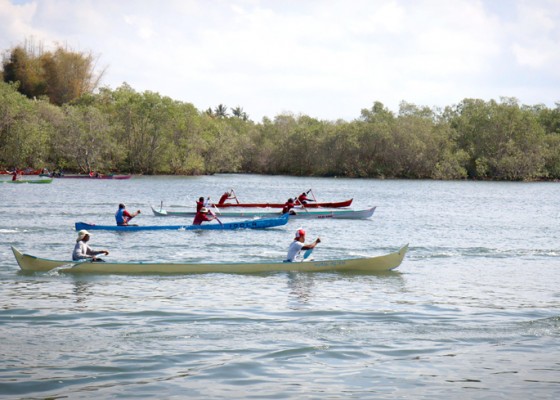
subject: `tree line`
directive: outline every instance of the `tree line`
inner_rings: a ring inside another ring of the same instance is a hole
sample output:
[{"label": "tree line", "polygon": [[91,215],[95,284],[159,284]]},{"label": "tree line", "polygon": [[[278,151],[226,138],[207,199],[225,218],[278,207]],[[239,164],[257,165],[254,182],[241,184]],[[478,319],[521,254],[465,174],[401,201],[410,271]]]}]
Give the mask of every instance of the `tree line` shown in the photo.
[{"label": "tree line", "polygon": [[[560,102],[553,109],[543,105],[523,106],[514,98],[495,100],[465,99],[458,104],[439,109],[402,102],[397,113],[388,110],[380,101],[363,110],[354,121],[316,119],[306,115],[282,114],[255,123],[240,106],[231,109],[231,116],[223,103],[202,112],[190,103],[177,101],[154,92],[138,92],[125,83],[116,89],[104,88],[96,89],[98,81],[94,74],[91,56],[59,48],[46,58],[44,52],[34,56],[22,48],[16,48],[4,58],[0,94],[0,168],[5,169],[30,167],[79,172],[115,172],[141,174],[184,174],[243,173],[384,178],[525,180],[560,179]],[[82,60],[77,65],[87,65],[69,78],[63,66],[73,65],[70,60]],[[66,84],[75,90],[60,88]],[[24,51],[16,57],[14,50]]]}]

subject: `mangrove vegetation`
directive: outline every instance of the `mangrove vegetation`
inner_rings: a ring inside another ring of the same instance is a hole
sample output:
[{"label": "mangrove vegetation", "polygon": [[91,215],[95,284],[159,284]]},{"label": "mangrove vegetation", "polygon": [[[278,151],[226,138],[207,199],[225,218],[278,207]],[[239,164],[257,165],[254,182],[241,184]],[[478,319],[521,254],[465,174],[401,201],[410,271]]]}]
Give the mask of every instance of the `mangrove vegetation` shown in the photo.
[{"label": "mangrove vegetation", "polygon": [[0,169],[33,167],[78,172],[115,172],[139,174],[185,174],[242,173],[383,178],[526,180],[560,179],[560,102],[553,109],[542,105],[521,105],[514,97],[495,100],[465,99],[458,104],[438,109],[402,102],[397,113],[392,112],[380,102],[375,102],[354,120],[321,120],[305,115],[283,114],[256,122],[239,106],[230,109],[224,103],[201,111],[192,104],[174,100],[151,91],[139,92],[125,83],[115,89],[98,87],[100,76],[94,74],[94,60],[91,55],[73,52],[61,47],[50,53],[28,51],[25,47],[17,47],[4,57],[2,79],[0,83]]}]

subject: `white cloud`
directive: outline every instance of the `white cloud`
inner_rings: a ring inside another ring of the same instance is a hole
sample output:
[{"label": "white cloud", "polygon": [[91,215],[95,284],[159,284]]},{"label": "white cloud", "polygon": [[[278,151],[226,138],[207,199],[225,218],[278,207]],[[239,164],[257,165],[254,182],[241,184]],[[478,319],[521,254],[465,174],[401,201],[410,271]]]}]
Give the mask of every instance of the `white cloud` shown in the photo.
[{"label": "white cloud", "polygon": [[552,107],[556,100],[559,74],[560,4],[554,0],[495,2],[491,0],[424,0],[412,2],[405,0],[305,0],[204,0],[158,2],[149,0],[93,1],[47,0],[14,1],[0,0],[0,49],[8,49],[31,35],[44,43],[63,42],[76,49],[100,55],[100,66],[109,65],[104,82],[114,88],[125,81],[138,91],[149,90],[192,103],[201,110],[221,103],[233,107],[239,105],[254,119],[289,111],[325,119],[356,118],[362,110],[379,101],[396,111],[401,100],[421,105],[442,106],[454,104],[466,97],[493,98],[512,96],[527,104],[544,103]]}]

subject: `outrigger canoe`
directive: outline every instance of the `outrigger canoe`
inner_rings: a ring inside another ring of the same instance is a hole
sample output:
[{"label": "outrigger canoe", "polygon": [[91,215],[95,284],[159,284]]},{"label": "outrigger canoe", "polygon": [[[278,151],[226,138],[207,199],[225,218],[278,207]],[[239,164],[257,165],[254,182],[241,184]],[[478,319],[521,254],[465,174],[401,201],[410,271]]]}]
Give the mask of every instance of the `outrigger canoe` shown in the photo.
[{"label": "outrigger canoe", "polygon": [[59,179],[63,178],[70,179],[113,179],[120,180],[129,179],[133,176],[131,175],[103,175],[103,174],[96,176],[94,175],[92,176],[84,174],[80,174],[76,175],[72,175],[51,175],[55,178]]},{"label": "outrigger canoe", "polygon": [[[223,203],[221,204],[212,204],[209,206],[215,206],[219,208],[230,207],[255,208],[255,207],[268,208],[283,208],[286,203]],[[305,208],[339,208],[348,207],[352,204],[353,199],[346,200],[337,202],[309,202],[305,204]]]},{"label": "outrigger canoe", "polygon": [[53,179],[49,178],[50,179],[19,179],[15,181],[11,180],[2,180],[0,181],[1,183],[22,184],[28,184],[26,183],[33,184],[47,184],[52,183]]},{"label": "outrigger canoe", "polygon": [[60,272],[83,273],[98,273],[133,274],[143,273],[166,274],[213,273],[256,273],[290,271],[309,272],[340,272],[375,273],[387,272],[396,268],[400,265],[408,249],[408,244],[396,252],[374,257],[301,262],[281,262],[283,261],[250,263],[238,262],[210,263],[170,263],[136,262],[97,262],[85,261],[79,262],[67,260],[55,260],[36,257],[28,254],[23,254],[14,247],[11,247],[18,264],[23,271],[36,272],[46,272],[56,268]]},{"label": "outrigger canoe", "polygon": [[[362,210],[351,210],[347,209],[341,210],[310,210],[299,208],[295,210],[296,214],[290,214],[290,218],[305,219],[366,219],[372,217],[376,207]],[[266,217],[279,216],[279,211],[270,211],[252,210],[250,211],[215,211],[216,215],[221,218],[243,218]],[[184,211],[168,210],[161,208],[157,209],[153,206],[151,206],[154,216],[167,216],[194,217],[197,211]]]},{"label": "outrigger canoe", "polygon": [[262,229],[280,226],[287,224],[289,216],[284,215],[274,218],[265,218],[233,222],[221,223],[213,223],[198,225],[157,225],[137,226],[131,225],[127,226],[107,225],[99,225],[82,222],[76,222],[75,227],[76,231],[83,230],[104,230],[125,232],[132,231],[163,230],[224,230],[247,229]]}]

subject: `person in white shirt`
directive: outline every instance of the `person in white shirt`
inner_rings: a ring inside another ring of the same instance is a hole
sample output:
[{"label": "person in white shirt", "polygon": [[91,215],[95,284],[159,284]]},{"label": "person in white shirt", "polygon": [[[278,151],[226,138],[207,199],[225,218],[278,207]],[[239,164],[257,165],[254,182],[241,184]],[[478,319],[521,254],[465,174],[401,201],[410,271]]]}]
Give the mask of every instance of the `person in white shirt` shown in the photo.
[{"label": "person in white shirt", "polygon": [[318,238],[310,244],[305,244],[305,231],[302,229],[297,229],[294,240],[290,245],[288,250],[287,259],[288,262],[293,262],[302,261],[299,256],[302,250],[307,250],[315,248],[316,245],[322,241]]},{"label": "person in white shirt", "polygon": [[90,238],[90,233],[86,230],[79,230],[78,235],[72,256],[73,261],[78,261],[86,259],[90,259],[93,261],[104,261],[101,259],[97,258],[97,255],[102,254],[107,255],[110,253],[106,250],[94,251],[87,243]]}]

